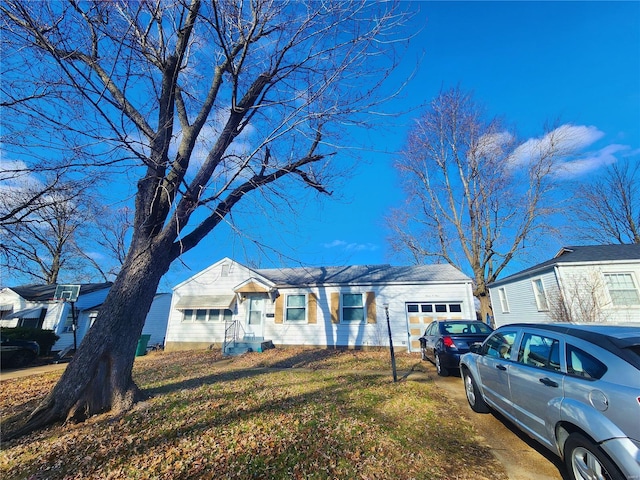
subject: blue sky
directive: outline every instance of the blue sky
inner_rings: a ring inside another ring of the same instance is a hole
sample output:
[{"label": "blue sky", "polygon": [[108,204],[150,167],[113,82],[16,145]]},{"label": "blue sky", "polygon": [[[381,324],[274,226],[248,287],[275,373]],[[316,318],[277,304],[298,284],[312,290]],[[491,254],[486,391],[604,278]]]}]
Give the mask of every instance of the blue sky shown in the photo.
[{"label": "blue sky", "polygon": [[[413,111],[382,125],[380,131],[359,134],[359,140],[370,147],[357,153],[359,166],[354,173],[331,198],[312,198],[300,209],[296,218],[286,215],[278,225],[246,225],[250,234],[279,251],[280,255],[269,249],[261,251],[248,241],[231,236],[221,228],[173,267],[161,286],[167,289],[224,256],[255,266],[326,265],[400,263],[390,253],[382,218],[403,200],[392,164],[396,152],[402,147],[413,118],[440,90],[455,86],[474,92],[475,99],[484,104],[491,115],[498,115],[515,124],[524,138],[542,136],[546,124],[570,124],[587,127],[596,134],[583,150],[575,175],[591,175],[608,162],[630,155],[639,161],[640,135],[640,2],[477,2],[415,2],[411,7],[420,10],[407,31],[414,34],[398,75],[399,79],[415,70],[416,74],[406,89],[400,108]],[[539,261],[549,259],[562,244],[552,241],[549,250],[539,252]],[[514,262],[513,269],[524,266]]]}]

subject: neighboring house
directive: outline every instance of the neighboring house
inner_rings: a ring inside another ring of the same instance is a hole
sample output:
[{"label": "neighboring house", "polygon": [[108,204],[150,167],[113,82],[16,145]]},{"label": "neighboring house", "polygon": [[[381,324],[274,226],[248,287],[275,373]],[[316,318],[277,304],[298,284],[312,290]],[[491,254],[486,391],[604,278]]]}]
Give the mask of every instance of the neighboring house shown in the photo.
[{"label": "neighboring house", "polygon": [[154,299],[146,318],[142,333],[150,335],[148,346],[163,346],[164,344],[167,328],[168,317],[171,304],[171,293],[160,293],[155,295]]},{"label": "neighboring house", "polygon": [[[72,302],[55,299],[56,285],[25,285],[25,286],[2,288],[0,292],[0,327],[15,327],[20,326],[53,330],[60,338],[53,347],[53,351],[61,351],[69,347],[73,348],[74,344]],[[77,300],[73,303],[76,313],[76,344],[80,343],[98,316],[98,312],[108,293],[112,283],[81,284]],[[165,334],[170,300],[170,294],[157,295],[147,317],[149,325],[145,324],[143,332],[152,335],[149,344],[162,342]]]},{"label": "neighboring house", "polygon": [[626,245],[609,245],[564,247],[550,260],[495,282],[489,286],[496,326],[512,323],[530,322],[539,323],[554,321],[587,322],[640,322],[640,244]]},{"label": "neighboring house", "polygon": [[419,338],[429,322],[436,318],[476,318],[471,279],[450,265],[394,266],[387,265],[314,268],[251,269],[228,258],[224,258],[174,288],[165,346],[167,350],[194,349],[220,347],[233,340],[253,339],[272,343],[276,346],[340,347],[361,348],[389,345],[389,339],[386,313],[388,309],[394,347],[404,350],[419,351]]}]

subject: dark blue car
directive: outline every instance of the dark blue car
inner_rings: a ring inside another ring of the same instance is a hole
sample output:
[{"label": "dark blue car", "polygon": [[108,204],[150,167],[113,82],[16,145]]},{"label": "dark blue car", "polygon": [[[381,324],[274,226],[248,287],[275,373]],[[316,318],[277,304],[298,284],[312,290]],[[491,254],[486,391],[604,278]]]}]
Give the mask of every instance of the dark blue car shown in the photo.
[{"label": "dark blue car", "polygon": [[439,376],[448,376],[450,371],[459,369],[460,356],[470,350],[470,345],[484,341],[493,331],[491,327],[479,321],[473,320],[435,320],[426,329],[423,336],[419,339],[421,346],[421,355],[423,360],[431,360],[435,365]]}]

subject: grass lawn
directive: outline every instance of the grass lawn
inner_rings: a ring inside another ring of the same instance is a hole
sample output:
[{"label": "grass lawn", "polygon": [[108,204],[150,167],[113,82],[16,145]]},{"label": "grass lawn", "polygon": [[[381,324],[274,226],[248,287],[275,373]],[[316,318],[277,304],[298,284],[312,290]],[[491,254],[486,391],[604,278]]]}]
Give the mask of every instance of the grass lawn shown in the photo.
[{"label": "grass lawn", "polygon": [[[58,425],[0,445],[0,478],[7,479],[333,479],[507,479],[505,471],[485,446],[477,441],[473,427],[428,376],[417,355],[396,354],[399,378],[414,369],[406,381],[392,382],[388,352],[370,352],[276,349],[226,360],[216,351],[153,353],[135,360],[134,379],[151,397],[123,416],[97,415],[80,424]],[[52,387],[60,374],[56,373],[3,381],[0,385],[0,408],[3,432],[25,416]]]}]

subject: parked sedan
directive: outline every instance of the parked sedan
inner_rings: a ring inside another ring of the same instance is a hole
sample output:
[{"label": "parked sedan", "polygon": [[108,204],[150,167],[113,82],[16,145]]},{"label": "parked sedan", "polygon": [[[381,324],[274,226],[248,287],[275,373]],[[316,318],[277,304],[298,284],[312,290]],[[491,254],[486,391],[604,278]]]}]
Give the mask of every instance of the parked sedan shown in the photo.
[{"label": "parked sedan", "polygon": [[1,368],[19,368],[27,365],[33,361],[39,355],[40,349],[39,344],[35,341],[12,339],[0,335],[0,364]]},{"label": "parked sedan", "polygon": [[424,335],[419,339],[421,347],[421,355],[423,360],[429,359],[435,364],[438,375],[447,376],[451,370],[459,369],[459,360],[461,355],[469,351],[470,345],[484,341],[493,330],[482,322],[474,320],[438,320],[432,322],[426,329]]},{"label": "parked sedan", "polygon": [[562,458],[572,479],[640,479],[640,327],[591,324],[520,324],[500,327],[480,346],[474,346],[471,352],[462,356],[460,366],[468,402],[474,411],[484,413],[492,409],[498,411],[526,433]]}]

